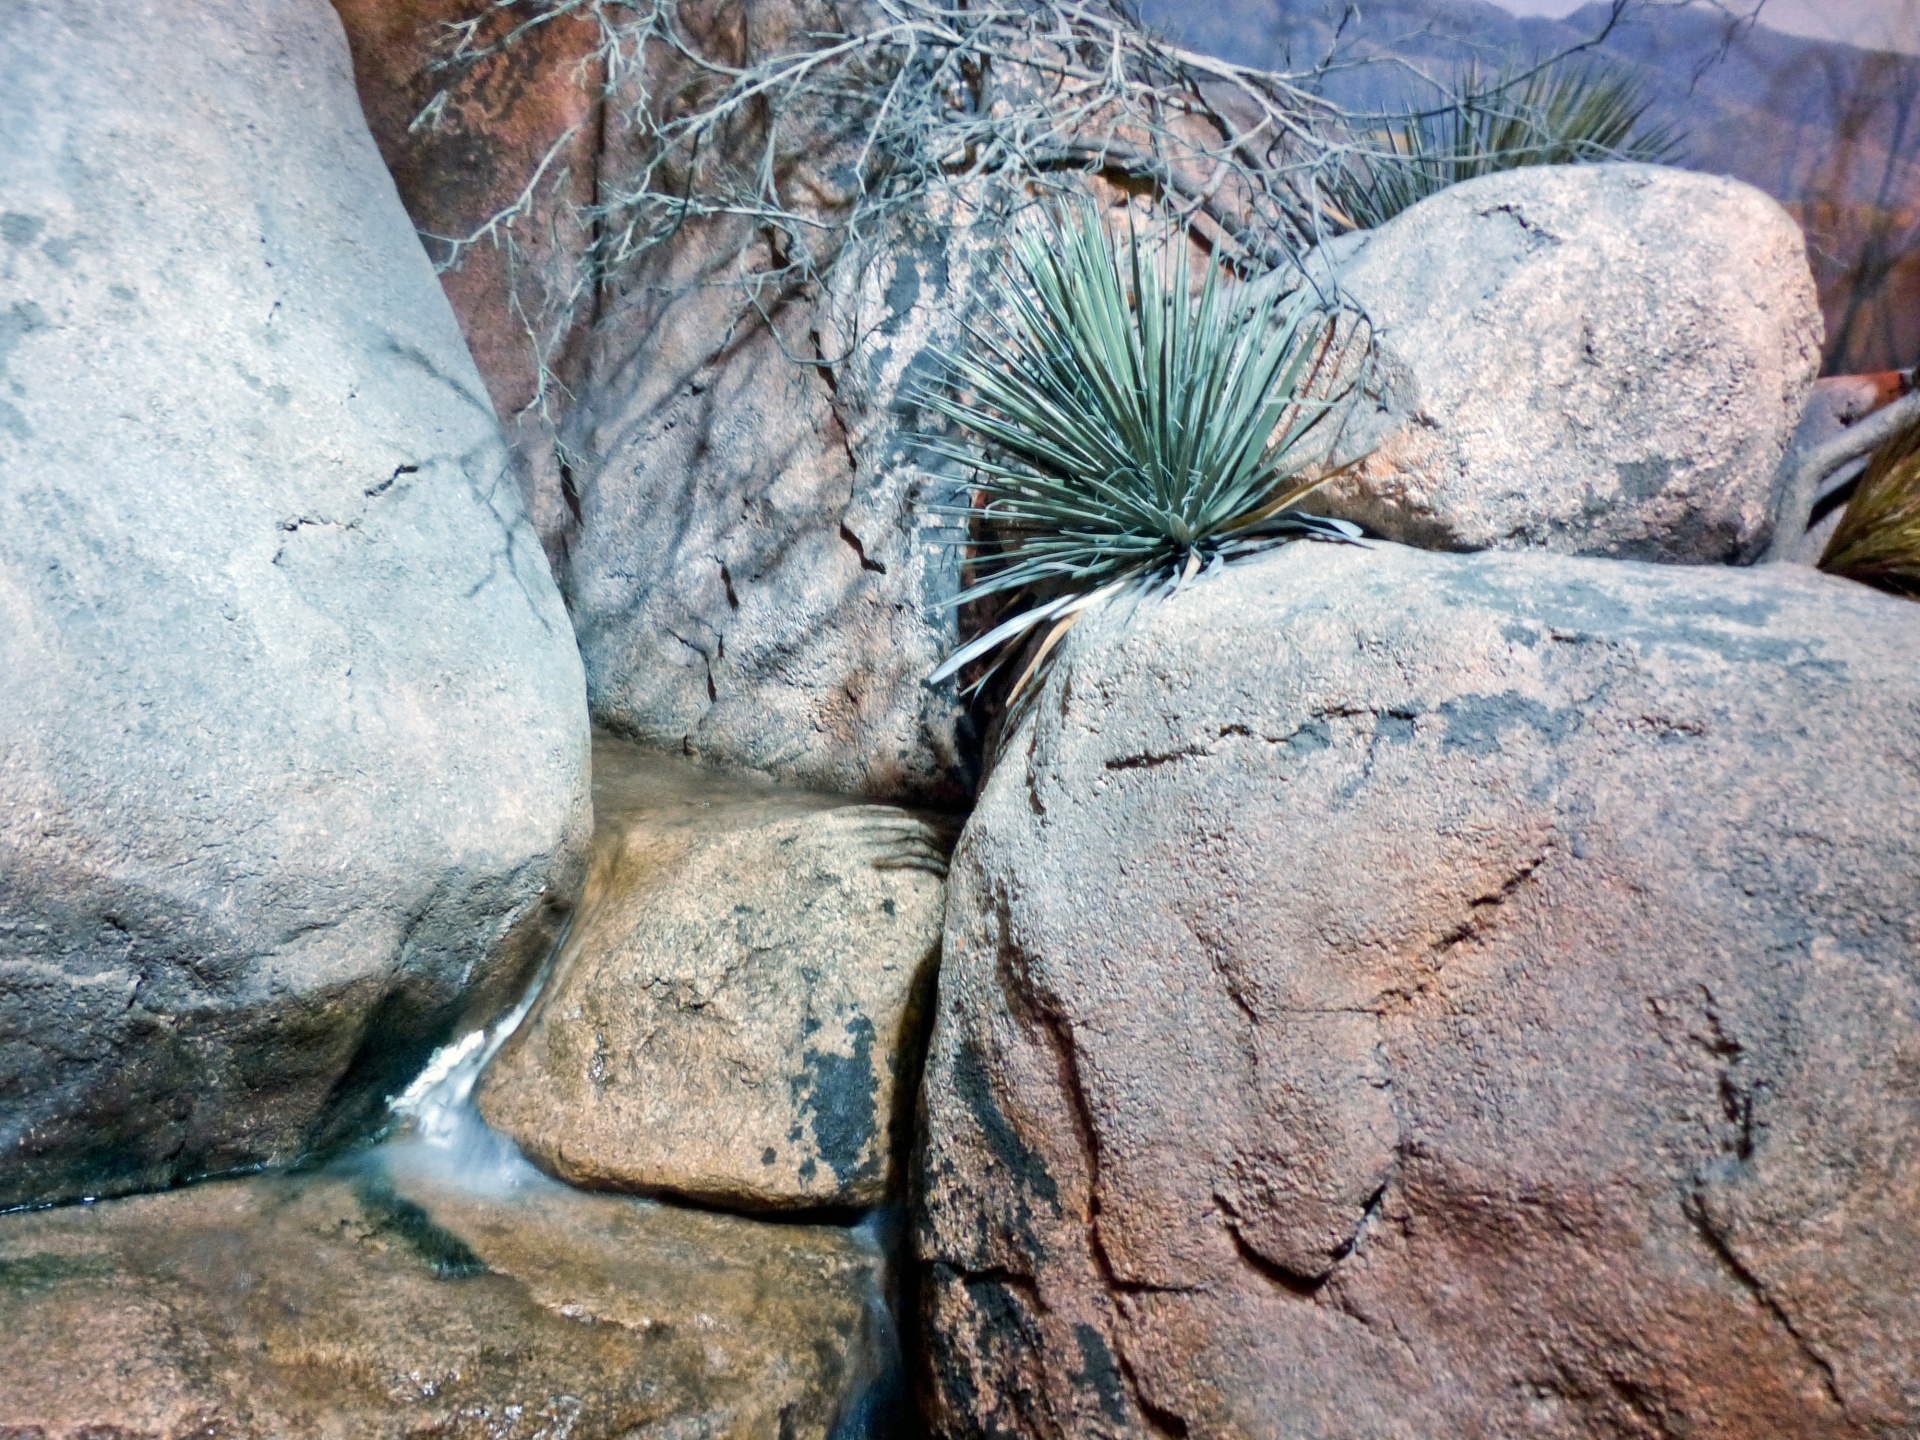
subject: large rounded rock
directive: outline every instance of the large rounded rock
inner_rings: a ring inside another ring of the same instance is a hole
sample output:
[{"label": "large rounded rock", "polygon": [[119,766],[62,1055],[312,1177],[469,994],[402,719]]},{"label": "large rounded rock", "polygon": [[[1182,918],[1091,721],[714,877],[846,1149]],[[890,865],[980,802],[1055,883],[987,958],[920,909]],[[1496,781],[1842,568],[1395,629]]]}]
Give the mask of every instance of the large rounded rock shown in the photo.
[{"label": "large rounded rock", "polygon": [[1338,458],[1368,457],[1327,495],[1327,505],[1393,539],[1443,549],[1524,548],[1695,564],[1751,561],[1771,534],[1777,467],[1819,364],[1821,321],[1800,229],[1771,198],[1736,181],[1644,165],[1532,167],[1467,181],[1418,204],[1375,232],[1336,247],[1338,282],[1376,327],[1380,366],[1339,447]]},{"label": "large rounded rock", "polygon": [[926,818],[900,809],[710,776],[686,761],[607,742],[596,748],[596,856],[579,913],[539,1003],[485,1074],[478,1097],[483,1114],[543,1167],[576,1185],[673,1194],[737,1208],[814,1208],[876,1205],[895,1189],[919,1069],[942,924],[946,836]]},{"label": "large rounded rock", "polygon": [[1404,1437],[1455,1435],[1896,1436],[1920,1425],[1920,781],[1920,607],[1799,569],[1733,570],[1302,544],[1200,583],[1172,600],[1084,622],[990,782],[955,857],[928,1097],[921,1252],[938,1411],[951,1434]]},{"label": "large rounded rock", "polygon": [[114,1436],[353,1437],[358,1440],[443,1436],[471,1440],[620,1440],[624,1437],[828,1437],[873,1402],[888,1359],[878,1310],[879,1261],[847,1230],[766,1224],[569,1191],[549,1183],[475,1196],[433,1174],[371,1164],[350,1171],[212,1183],[171,1192],[0,1218],[0,1435],[43,1440]]},{"label": "large rounded rock", "polygon": [[130,1188],[296,1155],[404,1080],[462,996],[500,971],[503,940],[533,918],[584,842],[588,738],[581,671],[564,610],[516,495],[487,395],[360,118],[339,23],[323,0],[190,7],[21,0],[0,18],[0,542],[0,1205]]}]

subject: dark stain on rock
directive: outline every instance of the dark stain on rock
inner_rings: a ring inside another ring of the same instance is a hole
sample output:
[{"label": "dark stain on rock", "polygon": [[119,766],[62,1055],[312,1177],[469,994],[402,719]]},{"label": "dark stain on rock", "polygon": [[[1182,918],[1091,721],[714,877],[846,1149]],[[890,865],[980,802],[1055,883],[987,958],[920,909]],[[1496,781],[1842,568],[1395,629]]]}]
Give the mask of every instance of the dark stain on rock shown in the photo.
[{"label": "dark stain on rock", "polygon": [[1643,459],[1617,464],[1615,468],[1621,494],[1632,503],[1642,504],[1659,496],[1671,481],[1674,467],[1669,459]]},{"label": "dark stain on rock", "polygon": [[1376,715],[1373,739],[1375,743],[1409,744],[1415,737],[1415,716],[1409,712],[1392,711]]},{"label": "dark stain on rock", "polygon": [[1324,719],[1315,718],[1304,723],[1289,734],[1281,738],[1278,742],[1301,754],[1311,754],[1329,749],[1332,744],[1332,731]]},{"label": "dark stain on rock", "polygon": [[[31,301],[19,301],[8,311],[0,314],[0,378],[5,378],[12,353],[27,336],[50,327],[51,322],[38,305]],[[31,437],[32,429],[22,412],[8,402],[0,402],[0,424],[23,440]]]},{"label": "dark stain on rock", "polygon": [[45,227],[46,221],[42,218],[14,211],[0,213],[0,240],[4,240],[10,247],[18,248],[31,244]]},{"label": "dark stain on rock", "polygon": [[1542,626],[1557,640],[1632,646],[1649,652],[1704,651],[1738,663],[1826,663],[1810,640],[1767,630],[1783,612],[1780,597],[1762,594],[1742,596],[1706,592],[1665,596],[1656,612],[1652,594],[1620,593],[1611,585],[1570,577],[1543,588],[1522,572],[1504,572],[1490,566],[1449,575],[1442,583],[1451,594],[1469,603],[1518,612],[1502,632],[1508,639],[1522,623]]},{"label": "dark stain on rock", "polygon": [[882,333],[890,337],[900,333],[915,306],[927,295],[937,296],[945,293],[952,284],[946,246],[943,236],[934,235],[913,246],[902,246],[896,250],[897,261],[884,298],[889,316],[880,328]]},{"label": "dark stain on rock", "polygon": [[1442,738],[1442,749],[1464,749],[1475,755],[1497,754],[1501,749],[1500,737],[1503,732],[1523,728],[1530,729],[1550,740],[1558,742],[1578,726],[1578,714],[1570,709],[1553,710],[1534,700],[1510,691],[1494,695],[1466,695],[1443,703],[1438,712],[1447,726]]},{"label": "dark stain on rock", "polygon": [[0,1258],[0,1292],[23,1296],[31,1296],[55,1290],[61,1285],[75,1280],[108,1281],[117,1277],[114,1259],[103,1255],[67,1255],[43,1253],[30,1253],[14,1258]]},{"label": "dark stain on rock", "polygon": [[979,1319],[971,1326],[974,1343],[958,1343],[939,1326],[928,1326],[926,1338],[929,1376],[946,1398],[949,1409],[981,1440],[1020,1440],[1045,1431],[1039,1415],[1033,1413],[1041,1405],[1036,1387],[1029,1383],[1026,1358],[1041,1354],[1045,1344],[1033,1312],[1014,1287],[1031,1285],[1024,1278],[973,1276],[940,1261],[930,1266],[930,1277],[937,1288],[961,1291]]},{"label": "dark stain on rock", "polygon": [[871,1019],[858,1013],[848,1018],[845,1029],[853,1047],[851,1056],[808,1049],[803,1056],[804,1073],[791,1081],[796,1105],[809,1119],[818,1153],[842,1185],[877,1174],[881,1164],[878,1142],[877,1088],[872,1059],[875,1032]]},{"label": "dark stain on rock", "polygon": [[951,1075],[953,1090],[967,1107],[995,1159],[1030,1192],[1049,1205],[1056,1216],[1062,1215],[1057,1186],[1040,1155],[1016,1133],[993,1097],[991,1081],[980,1055],[971,1043],[962,1042],[955,1055]]},{"label": "dark stain on rock", "polygon": [[466,1279],[489,1272],[486,1263],[457,1236],[435,1222],[422,1206],[398,1194],[384,1177],[368,1175],[356,1187],[356,1194],[375,1234],[391,1236],[427,1264],[434,1275],[441,1279]]},{"label": "dark stain on rock", "polygon": [[1102,1413],[1112,1421],[1123,1422],[1129,1417],[1124,1385],[1116,1361],[1103,1336],[1091,1325],[1080,1323],[1074,1326],[1074,1333],[1081,1355],[1083,1370],[1068,1377],[1076,1384],[1093,1390],[1098,1398]]}]

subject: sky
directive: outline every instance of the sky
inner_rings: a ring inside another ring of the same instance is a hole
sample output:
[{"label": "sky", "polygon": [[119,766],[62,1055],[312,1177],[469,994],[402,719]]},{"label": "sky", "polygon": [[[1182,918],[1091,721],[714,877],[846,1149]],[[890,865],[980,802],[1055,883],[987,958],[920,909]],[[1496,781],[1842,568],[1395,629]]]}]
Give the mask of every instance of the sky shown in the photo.
[{"label": "sky", "polygon": [[[1920,0],[1759,0],[1760,22],[1770,28],[1801,36],[1849,43],[1872,49],[1892,49],[1920,55]],[[1589,0],[1494,0],[1516,14],[1562,16],[1571,13]],[[1722,0],[1722,7],[1749,14],[1755,7],[1755,0]]]}]

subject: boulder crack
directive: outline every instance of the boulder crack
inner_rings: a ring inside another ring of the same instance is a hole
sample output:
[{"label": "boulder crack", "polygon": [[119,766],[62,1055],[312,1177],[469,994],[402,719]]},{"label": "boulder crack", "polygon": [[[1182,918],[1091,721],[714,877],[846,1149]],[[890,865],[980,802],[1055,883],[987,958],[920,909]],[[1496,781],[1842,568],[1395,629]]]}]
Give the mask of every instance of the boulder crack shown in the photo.
[{"label": "boulder crack", "polygon": [[1467,916],[1442,934],[1432,948],[1437,953],[1447,951],[1467,942],[1484,938],[1494,927],[1501,909],[1533,879],[1546,861],[1548,852],[1544,850],[1532,859],[1519,865],[1497,889],[1483,893],[1471,899]]},{"label": "boulder crack", "polygon": [[1300,746],[1315,750],[1325,748],[1331,737],[1325,721],[1330,715],[1339,716],[1342,712],[1316,712],[1314,716],[1283,735],[1257,735],[1244,724],[1230,724],[1217,729],[1210,740],[1168,751],[1144,751],[1106,760],[1103,767],[1110,772],[1153,768],[1186,760],[1211,758],[1218,753],[1222,745],[1229,739],[1256,740],[1270,746]]},{"label": "boulder crack", "polygon": [[1696,1193],[1685,1206],[1688,1218],[1713,1255],[1793,1341],[1798,1350],[1821,1378],[1826,1392],[1834,1405],[1844,1413],[1849,1409],[1839,1389],[1833,1366],[1801,1332],[1785,1308],[1764,1283],[1737,1255],[1722,1230],[1709,1215],[1700,1195]]},{"label": "boulder crack", "polygon": [[[1193,1293],[1194,1287],[1165,1286],[1123,1279],[1118,1274],[1099,1234],[1100,1199],[1098,1146],[1091,1105],[1078,1072],[1076,1050],[1070,1023],[1055,1010],[1037,1008],[1044,1033],[1053,1049],[1086,1168],[1088,1195],[1086,1234],[1089,1252],[1108,1292],[1113,1296],[1158,1293]],[[1190,1432],[1184,1418],[1151,1402],[1145,1394],[1131,1361],[1115,1336],[1108,1339],[1134,1407],[1156,1433],[1183,1438]]]}]

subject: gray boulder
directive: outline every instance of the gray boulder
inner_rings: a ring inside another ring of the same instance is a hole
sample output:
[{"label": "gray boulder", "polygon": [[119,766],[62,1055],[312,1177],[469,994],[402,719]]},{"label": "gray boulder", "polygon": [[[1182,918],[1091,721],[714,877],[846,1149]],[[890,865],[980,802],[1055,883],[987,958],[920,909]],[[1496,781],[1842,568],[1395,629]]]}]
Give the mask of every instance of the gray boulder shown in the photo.
[{"label": "gray boulder", "polygon": [[1370,457],[1328,492],[1325,506],[1395,540],[1439,549],[1525,549],[1686,563],[1738,563],[1755,559],[1771,533],[1778,465],[1819,364],[1822,325],[1799,227],[1771,198],[1732,180],[1643,165],[1526,168],[1462,183],[1413,207],[1386,225],[1342,247],[1336,273],[1349,298],[1371,317],[1379,345],[1375,390],[1356,410],[1335,458]]},{"label": "gray boulder", "polygon": [[558,593],[520,507],[484,388],[360,117],[339,22],[323,0],[197,5],[21,0],[0,10],[0,704],[0,1205],[163,1185],[181,1177],[288,1158],[350,1126],[406,1075],[465,996],[503,984],[538,937],[544,900],[583,859],[588,741],[582,674]]},{"label": "gray boulder", "polygon": [[1308,1437],[1910,1435],[1920,1417],[1920,840],[1920,607],[1794,567],[1742,570],[1301,544],[1198,584],[1172,600],[1085,621],[990,781],[955,856],[929,1079],[920,1238],[936,1406],[944,1434]]},{"label": "gray boulder", "polygon": [[876,1205],[896,1191],[924,1041],[941,933],[946,841],[938,827],[906,810],[710,776],[685,760],[605,743],[596,748],[596,854],[585,897],[553,976],[528,1018],[486,1071],[477,1096],[483,1115],[545,1169],[576,1185],[674,1195],[752,1210]]}]

